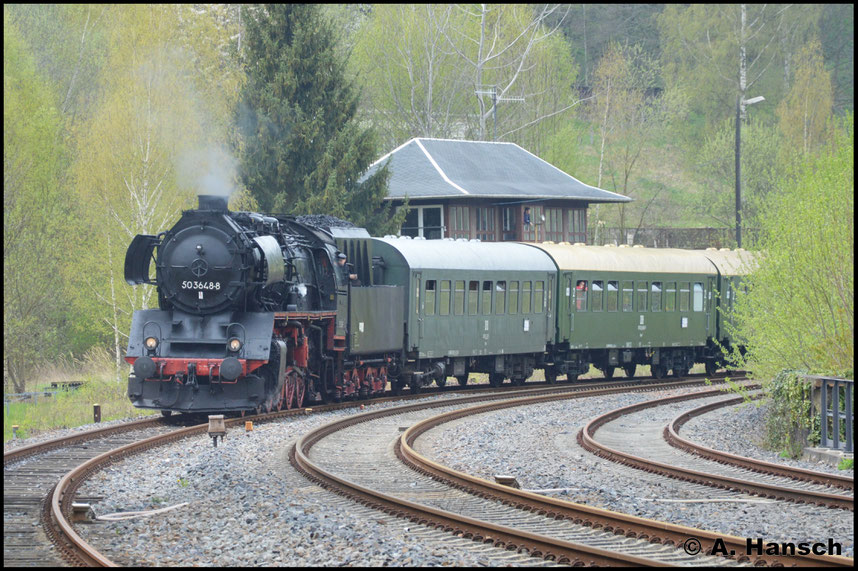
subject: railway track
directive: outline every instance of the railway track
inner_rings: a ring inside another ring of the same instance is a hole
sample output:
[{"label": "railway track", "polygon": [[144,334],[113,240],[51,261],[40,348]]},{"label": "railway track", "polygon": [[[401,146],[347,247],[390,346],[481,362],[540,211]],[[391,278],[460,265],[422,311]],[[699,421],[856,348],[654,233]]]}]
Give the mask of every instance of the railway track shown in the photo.
[{"label": "railway track", "polygon": [[[443,422],[496,409],[585,395],[566,392],[551,395],[545,394],[480,404],[464,409],[456,409],[428,418],[424,409],[453,406],[448,402],[425,407],[416,405],[367,414],[327,425],[303,437],[292,450],[291,460],[296,467],[320,484],[384,511],[485,543],[565,563],[611,565],[733,565],[744,562],[756,564],[851,565],[851,559],[832,557],[785,558],[763,556],[733,560],[702,555],[691,556],[678,547],[691,536],[702,540],[702,553],[708,552],[719,538],[738,553],[745,552],[745,539],[720,536],[696,529],[643,519],[544,497],[462,474],[433,462],[418,454],[412,446],[421,433]],[[396,455],[418,470],[418,474],[405,468],[395,459]],[[605,394],[603,389],[586,395]],[[463,398],[457,405],[468,404]]]},{"label": "railway track", "polygon": [[[76,490],[89,475],[109,464],[123,458],[172,441],[206,432],[207,424],[183,425],[194,421],[180,417],[167,420],[157,417],[91,430],[33,445],[16,448],[4,453],[4,566],[63,565],[111,565],[109,561],[81,539],[74,531],[71,521],[74,517],[73,503],[100,499],[76,497]],[[341,403],[314,406],[310,409],[292,409],[264,415],[227,419],[227,426],[235,426],[247,420],[262,422],[292,415],[306,414],[311,410],[321,411],[357,407],[361,402],[349,401]],[[470,394],[509,394],[521,391],[539,391],[545,389],[504,386],[500,388],[472,385],[464,389]],[[420,394],[378,399],[374,401],[419,399],[423,397],[463,391],[458,387],[454,392],[448,389],[428,390]],[[633,386],[653,381],[639,380],[611,386]],[[594,384],[572,385],[582,391]]]},{"label": "railway track", "polygon": [[710,448],[681,437],[679,433],[682,426],[693,418],[723,407],[739,404],[744,401],[743,396],[715,402],[687,411],[673,419],[664,429],[664,437],[672,446],[707,459],[728,465],[744,468],[760,473],[779,476],[793,480],[813,483],[821,486],[825,486],[832,490],[837,489],[848,491],[854,495],[854,478],[836,474],[831,474],[807,470],[745,457]]},{"label": "railway track", "polygon": [[[579,432],[578,440],[582,447],[604,458],[647,471],[695,483],[730,491],[736,491],[774,499],[814,504],[849,510],[854,510],[854,498],[848,491],[847,479],[805,471],[788,470],[781,467],[777,470],[772,465],[745,458],[741,466],[738,457],[720,456],[722,461],[718,463],[702,456],[680,452],[668,443],[668,439],[673,437],[676,444],[694,448],[686,440],[678,438],[675,428],[671,436],[671,427],[678,421],[683,422],[684,414],[674,419],[675,413],[666,419],[660,419],[651,409],[717,394],[717,390],[706,393],[699,393],[653,400],[611,411],[594,419]],[[700,409],[708,410],[724,403],[713,403]],[[834,480],[840,484],[836,489],[831,486]]]}]

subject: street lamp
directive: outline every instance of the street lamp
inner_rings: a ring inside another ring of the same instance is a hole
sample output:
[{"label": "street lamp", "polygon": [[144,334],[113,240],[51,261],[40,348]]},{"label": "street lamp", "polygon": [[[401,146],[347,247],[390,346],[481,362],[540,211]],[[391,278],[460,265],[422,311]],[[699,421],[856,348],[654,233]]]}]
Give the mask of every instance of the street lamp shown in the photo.
[{"label": "street lamp", "polygon": [[741,121],[745,111],[745,107],[766,100],[762,95],[748,100],[743,100],[741,93],[737,99],[736,124],[735,149],[735,177],[736,225],[736,233],[737,247],[742,248],[741,227],[741,171],[740,160],[741,138]]}]

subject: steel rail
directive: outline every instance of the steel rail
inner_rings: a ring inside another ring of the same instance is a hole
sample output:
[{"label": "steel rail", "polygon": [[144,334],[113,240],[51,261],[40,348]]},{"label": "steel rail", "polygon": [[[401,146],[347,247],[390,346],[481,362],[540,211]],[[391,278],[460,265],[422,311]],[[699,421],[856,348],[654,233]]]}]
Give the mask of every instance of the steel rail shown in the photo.
[{"label": "steel rail", "polygon": [[737,398],[708,404],[686,412],[673,419],[664,432],[665,439],[673,446],[696,455],[725,464],[737,466],[761,473],[780,476],[797,480],[854,491],[854,479],[845,475],[831,474],[772,463],[732,454],[724,451],[710,448],[684,438],[679,435],[680,428],[691,419],[720,408],[744,402],[742,396]]},{"label": "steel rail", "polygon": [[[290,452],[290,462],[309,478],[324,487],[346,495],[361,503],[400,517],[406,517],[416,522],[447,530],[457,534],[508,548],[526,549],[533,555],[542,555],[559,561],[601,565],[666,565],[662,561],[614,552],[523,531],[412,502],[374,490],[331,473],[310,460],[309,453],[313,446],[328,435],[356,424],[384,417],[429,408],[489,400],[507,399],[501,403],[484,404],[467,410],[499,408],[560,398],[590,397],[625,391],[629,387],[580,391],[575,392],[573,387],[555,387],[539,390],[541,395],[517,398],[510,402],[507,395],[481,396],[398,407],[363,414],[324,425],[300,438]],[[605,526],[605,530],[648,539],[655,543],[662,543],[661,536],[666,528],[681,527],[652,521],[645,527],[648,533],[624,532],[629,523],[629,519],[619,518],[620,526]],[[643,390],[676,388],[677,382],[638,386]],[[560,517],[556,510],[550,508],[532,510],[550,517]],[[691,528],[680,528],[685,532],[683,541],[699,531]],[[413,428],[406,431],[399,440],[398,448],[402,447],[406,434],[413,434]],[[588,507],[588,514],[595,512],[613,513]],[[682,383],[688,385],[701,384],[703,380]],[[472,491],[472,487],[454,484],[458,487]],[[582,517],[568,519],[576,519],[575,523],[584,522]],[[475,493],[486,496],[484,489]],[[490,488],[501,488],[488,482]],[[676,544],[668,538],[665,543]],[[602,527],[598,522],[593,527]]]},{"label": "steel rail", "polygon": [[[841,495],[800,490],[781,486],[752,482],[740,479],[676,467],[617,450],[596,441],[594,435],[598,428],[610,421],[628,414],[649,408],[696,398],[703,393],[697,393],[693,395],[683,395],[649,401],[620,408],[600,416],[588,423],[579,433],[578,438],[579,444],[587,450],[601,457],[643,470],[657,473],[682,480],[719,488],[737,490],[756,495],[783,500],[794,501],[799,503],[808,502],[826,506],[852,510],[854,506],[853,498]],[[758,386],[746,386],[746,388],[758,388]],[[710,391],[713,395],[720,391]]]},{"label": "steel rail", "polygon": [[[488,481],[456,470],[427,458],[414,450],[413,443],[422,434],[438,425],[469,416],[501,409],[564,399],[563,395],[515,399],[457,410],[426,419],[410,427],[400,436],[397,453],[418,471],[437,480],[493,498],[505,503],[546,515],[556,519],[560,518],[618,534],[670,545],[681,545],[691,537],[700,541],[701,553],[711,554],[716,544],[723,545],[731,552],[738,554],[746,553],[747,539],[625,514],[545,496]],[[741,555],[736,558],[740,562],[751,561],[755,565],[787,565],[836,567],[853,566],[853,558],[826,555],[782,556],[765,554],[754,556]],[[682,396],[679,400],[721,393],[721,389]]]}]

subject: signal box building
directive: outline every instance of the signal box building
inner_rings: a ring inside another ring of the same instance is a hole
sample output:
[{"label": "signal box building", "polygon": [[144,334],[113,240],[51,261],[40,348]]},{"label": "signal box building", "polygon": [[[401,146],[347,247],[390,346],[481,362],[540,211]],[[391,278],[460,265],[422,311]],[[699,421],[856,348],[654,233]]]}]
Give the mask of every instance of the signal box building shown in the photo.
[{"label": "signal box building", "polygon": [[619,203],[632,201],[628,197],[587,185],[513,143],[414,138],[373,163],[365,177],[388,164],[390,172],[388,200],[399,206],[408,198],[410,211],[400,231],[401,235],[429,239],[452,238],[477,239],[487,242],[506,241],[587,243],[587,209],[591,203]]}]

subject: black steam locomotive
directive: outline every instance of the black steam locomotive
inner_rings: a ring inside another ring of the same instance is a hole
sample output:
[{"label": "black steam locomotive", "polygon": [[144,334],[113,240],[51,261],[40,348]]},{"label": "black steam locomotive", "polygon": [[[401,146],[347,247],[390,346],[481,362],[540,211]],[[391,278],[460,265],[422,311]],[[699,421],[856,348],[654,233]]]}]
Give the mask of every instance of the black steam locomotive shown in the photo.
[{"label": "black steam locomotive", "polygon": [[[324,399],[337,396],[333,381],[335,355],[344,351],[345,324],[337,320],[337,308],[346,302],[348,274],[337,261],[340,254],[330,233],[300,223],[290,217],[272,217],[256,213],[228,211],[225,197],[201,196],[197,210],[187,210],[171,229],[157,235],[137,235],[126,253],[125,276],[127,283],[157,285],[159,308],[134,312],[126,360],[134,366],[127,390],[134,406],[172,411],[267,411],[284,406],[301,406],[309,396]],[[150,261],[155,258],[155,280],[150,279]]]}]

